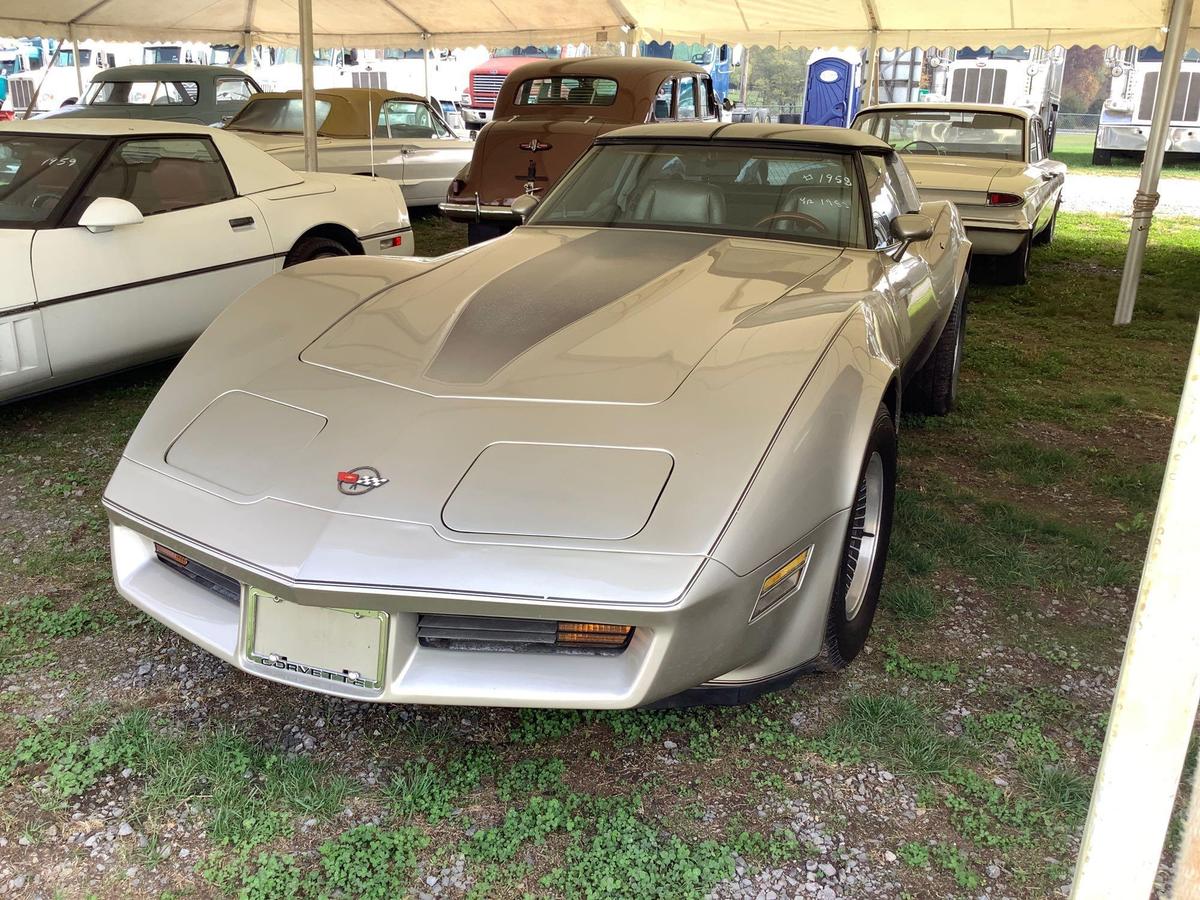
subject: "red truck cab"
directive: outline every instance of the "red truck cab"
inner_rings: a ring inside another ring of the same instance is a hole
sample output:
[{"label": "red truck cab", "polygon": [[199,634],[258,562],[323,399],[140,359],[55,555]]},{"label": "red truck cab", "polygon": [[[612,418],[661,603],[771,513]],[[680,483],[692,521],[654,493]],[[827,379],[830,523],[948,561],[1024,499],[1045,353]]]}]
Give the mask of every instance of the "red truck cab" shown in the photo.
[{"label": "red truck cab", "polygon": [[497,97],[504,80],[511,71],[525,64],[541,58],[534,56],[514,56],[492,57],[470,71],[467,90],[462,97],[462,113],[467,128],[475,133],[492,118]]}]

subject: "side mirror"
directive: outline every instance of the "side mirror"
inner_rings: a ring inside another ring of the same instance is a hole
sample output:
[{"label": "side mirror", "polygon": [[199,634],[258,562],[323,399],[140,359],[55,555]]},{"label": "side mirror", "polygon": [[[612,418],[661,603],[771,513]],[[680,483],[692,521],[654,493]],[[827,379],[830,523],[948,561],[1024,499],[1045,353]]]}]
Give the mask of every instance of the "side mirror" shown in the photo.
[{"label": "side mirror", "polygon": [[900,215],[893,219],[891,225],[892,236],[901,243],[894,255],[894,259],[900,259],[911,243],[927,240],[934,234],[934,222],[928,217],[918,213]]},{"label": "side mirror", "polygon": [[540,201],[538,197],[529,194],[525,194],[513,200],[511,207],[513,212],[523,224],[538,205]]},{"label": "side mirror", "polygon": [[112,197],[99,197],[91,202],[80,217],[79,224],[93,233],[109,232],[116,227],[141,223],[145,220],[137,207],[125,200]]}]

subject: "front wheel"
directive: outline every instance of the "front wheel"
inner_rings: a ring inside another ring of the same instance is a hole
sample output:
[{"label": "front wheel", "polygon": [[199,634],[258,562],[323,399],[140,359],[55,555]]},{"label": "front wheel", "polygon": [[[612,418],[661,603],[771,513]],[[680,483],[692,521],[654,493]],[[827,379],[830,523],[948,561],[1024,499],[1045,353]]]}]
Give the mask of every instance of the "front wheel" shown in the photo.
[{"label": "front wheel", "polygon": [[957,401],[958,383],[965,336],[967,312],[965,292],[966,276],[936,345],[928,358],[913,376],[904,393],[904,408],[913,412],[942,416],[952,411]]},{"label": "front wheel", "polygon": [[878,603],[890,540],[895,494],[897,440],[894,424],[887,408],[881,404],[877,410],[860,472],[841,557],[838,579],[831,599],[823,644],[819,655],[804,667],[809,672],[833,672],[844,668],[859,654],[866,642]]}]

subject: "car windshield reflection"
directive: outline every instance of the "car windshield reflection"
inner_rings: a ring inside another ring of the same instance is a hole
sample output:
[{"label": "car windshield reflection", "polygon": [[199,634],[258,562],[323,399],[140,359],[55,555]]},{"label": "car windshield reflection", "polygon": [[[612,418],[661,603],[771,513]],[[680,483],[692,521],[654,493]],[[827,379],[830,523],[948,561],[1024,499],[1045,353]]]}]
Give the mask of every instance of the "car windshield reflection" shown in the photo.
[{"label": "car windshield reflection", "polygon": [[691,231],[839,246],[863,246],[862,213],[852,153],[730,144],[621,144],[594,147],[537,209],[529,224],[637,228]]},{"label": "car windshield reflection", "polygon": [[1019,161],[1024,158],[1024,122],[1020,117],[1003,112],[962,110],[905,111],[864,113],[856,120],[854,127],[867,132],[890,144],[897,151],[908,154],[950,156],[985,157]]}]

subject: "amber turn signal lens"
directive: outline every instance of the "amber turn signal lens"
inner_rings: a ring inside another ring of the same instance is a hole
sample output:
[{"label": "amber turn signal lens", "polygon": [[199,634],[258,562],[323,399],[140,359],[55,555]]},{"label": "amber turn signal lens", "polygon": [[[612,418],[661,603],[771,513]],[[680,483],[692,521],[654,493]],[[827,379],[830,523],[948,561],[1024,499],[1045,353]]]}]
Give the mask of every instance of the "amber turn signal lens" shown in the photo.
[{"label": "amber turn signal lens", "polygon": [[606,646],[621,646],[628,640],[634,630],[632,626],[569,622],[558,622],[557,643],[586,644]]},{"label": "amber turn signal lens", "polygon": [[157,556],[164,561],[182,567],[186,567],[189,561],[187,557],[160,544],[156,543],[154,545]]}]

